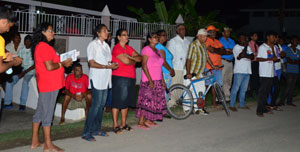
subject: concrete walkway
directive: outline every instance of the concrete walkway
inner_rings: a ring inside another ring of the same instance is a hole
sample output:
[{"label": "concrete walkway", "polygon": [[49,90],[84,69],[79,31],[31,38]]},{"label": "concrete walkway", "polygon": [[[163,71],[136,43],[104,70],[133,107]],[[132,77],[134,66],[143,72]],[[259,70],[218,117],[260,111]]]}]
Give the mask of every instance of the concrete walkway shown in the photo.
[{"label": "concrete walkway", "polygon": [[[226,117],[224,111],[214,112],[207,116],[197,115],[193,115],[185,120],[176,120],[172,119],[159,123],[158,127],[145,131],[138,129],[134,126],[134,132],[125,132],[121,135],[117,135],[111,132],[109,137],[96,137],[97,142],[88,142],[81,139],[80,137],[54,141],[54,143],[70,152],[130,152],[195,152],[270,152],[299,152],[300,146],[300,102],[295,102],[299,107],[293,107],[287,106],[283,107],[284,112],[277,112],[275,111],[273,115],[267,114],[262,118],[256,116],[254,107],[250,110],[240,110],[237,112],[232,112],[230,117]],[[28,146],[11,149],[4,151],[11,152],[25,152],[30,151]],[[42,151],[42,148],[40,148],[34,151]]]}]

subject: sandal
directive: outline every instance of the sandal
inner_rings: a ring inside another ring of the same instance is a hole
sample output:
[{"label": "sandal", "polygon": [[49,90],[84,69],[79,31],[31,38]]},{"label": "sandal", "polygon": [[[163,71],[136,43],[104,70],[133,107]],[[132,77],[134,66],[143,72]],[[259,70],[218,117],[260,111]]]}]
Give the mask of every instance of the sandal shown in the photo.
[{"label": "sandal", "polygon": [[96,136],[101,136],[108,137],[109,136],[106,132],[102,131],[97,131],[94,133],[92,134]]},{"label": "sandal", "polygon": [[146,123],[146,122],[144,123],[148,126],[155,127],[159,126],[158,125],[154,123]]},{"label": "sandal", "polygon": [[149,130],[150,128],[144,125],[137,125],[137,128],[144,130]]},{"label": "sandal", "polygon": [[[120,127],[118,126],[114,128],[113,127],[113,132],[116,134],[122,134],[122,131]],[[126,126],[125,124],[124,128]]]},{"label": "sandal", "polygon": [[132,127],[128,126],[130,125],[124,124],[126,125],[120,128],[122,130],[126,130],[131,132],[132,131],[133,131]]},{"label": "sandal", "polygon": [[94,142],[97,140],[91,135],[85,135],[87,136],[82,136],[81,138],[87,141]]},{"label": "sandal", "polygon": [[273,110],[278,111],[283,111],[283,110],[276,106],[275,107],[274,105]]}]

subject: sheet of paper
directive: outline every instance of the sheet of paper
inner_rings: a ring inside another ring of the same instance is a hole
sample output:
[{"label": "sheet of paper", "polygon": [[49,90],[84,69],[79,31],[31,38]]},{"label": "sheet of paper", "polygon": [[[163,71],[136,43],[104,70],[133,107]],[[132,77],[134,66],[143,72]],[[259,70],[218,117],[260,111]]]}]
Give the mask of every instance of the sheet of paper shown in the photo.
[{"label": "sheet of paper", "polygon": [[72,58],[72,60],[73,62],[77,60],[77,58],[80,54],[80,52],[75,49],[70,51],[69,51],[60,55],[60,61],[62,62],[68,59],[68,58]]}]

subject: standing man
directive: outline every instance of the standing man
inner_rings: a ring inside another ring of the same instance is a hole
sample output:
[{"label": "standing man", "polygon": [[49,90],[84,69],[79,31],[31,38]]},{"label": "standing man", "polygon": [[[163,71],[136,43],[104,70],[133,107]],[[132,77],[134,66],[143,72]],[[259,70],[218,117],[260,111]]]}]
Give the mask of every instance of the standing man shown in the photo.
[{"label": "standing man", "polygon": [[296,105],[292,103],[292,99],[294,90],[297,80],[299,72],[300,56],[300,51],[297,47],[299,41],[297,36],[293,36],[291,40],[291,46],[286,52],[287,65],[286,74],[286,87],[284,91],[282,93],[279,104],[277,104],[281,106],[285,105],[285,101],[287,98],[287,105],[293,106],[296,107]]},{"label": "standing man", "polygon": [[175,76],[172,79],[172,85],[175,84],[183,84],[184,66],[185,66],[187,54],[190,42],[185,36],[186,32],[185,26],[183,24],[179,24],[178,26],[177,24],[176,31],[177,35],[168,42],[167,45],[168,51],[169,49],[173,56],[173,61],[172,61],[175,72]]},{"label": "standing man", "polygon": [[[190,44],[186,61],[186,69],[187,77],[188,79],[192,79],[192,74],[195,73],[197,79],[203,77],[202,73],[204,72],[205,66],[207,62],[212,66],[214,67],[207,53],[205,44],[207,37],[207,31],[204,29],[200,29],[197,34],[197,39]],[[197,93],[201,92],[204,93],[205,91],[205,81],[201,81],[194,84]],[[199,112],[199,113],[203,115],[207,115],[208,113],[204,108],[204,104],[202,104],[202,108],[201,106],[198,112],[198,110],[197,104],[194,104],[195,109],[197,114]],[[196,98],[196,94],[195,96],[192,86],[190,89],[192,93],[194,98]],[[184,80],[185,85],[188,85],[190,81],[186,80]],[[188,110],[189,107],[184,107],[185,110]]]},{"label": "standing man", "polygon": [[[232,53],[230,54],[221,56],[222,60],[222,65],[223,63],[224,67],[222,71],[223,86],[223,90],[225,95],[225,99],[228,103],[230,100],[230,89],[232,84],[233,68],[233,55]],[[224,27],[222,34],[223,35],[219,40],[226,50],[227,51],[231,53],[235,45],[235,41],[230,38],[230,33],[231,29],[227,27]]]},{"label": "standing man", "polygon": [[[208,51],[208,54],[211,60],[213,65],[217,67],[222,65],[221,60],[221,55],[233,54],[229,51],[226,51],[220,41],[216,39],[216,32],[220,30],[216,28],[212,25],[211,25],[207,27],[208,36],[206,42],[206,47]],[[206,71],[212,69],[213,69],[212,71],[214,75],[217,82],[222,86],[222,69],[215,69],[208,63],[206,63]],[[220,108],[220,107],[216,105],[216,93],[213,87],[212,92],[212,106],[215,108]],[[205,83],[206,87],[207,86],[209,85],[209,81],[208,79]]]},{"label": "standing man", "polygon": [[245,100],[245,95],[247,90],[251,72],[251,61],[254,57],[250,47],[248,46],[247,37],[245,34],[240,34],[238,40],[239,44],[235,45],[234,49],[233,47],[233,52],[235,60],[234,71],[234,78],[232,87],[231,92],[231,97],[230,106],[229,108],[233,111],[237,111],[236,107],[235,106],[237,93],[239,90],[239,100],[240,104],[239,107],[243,109],[249,109],[247,105],[246,107]]},{"label": "standing man", "polygon": [[256,115],[260,117],[264,117],[264,113],[267,113],[272,114],[271,110],[266,108],[267,99],[272,87],[274,74],[274,62],[278,62],[279,60],[280,59],[276,58],[274,47],[275,41],[275,36],[276,34],[274,32],[270,31],[271,32],[267,32],[266,36],[267,40],[265,44],[264,42],[258,49],[258,52],[256,60],[259,62],[259,68],[260,84],[258,100]]},{"label": "standing man", "polygon": [[258,51],[258,47],[259,47],[257,43],[258,37],[257,33],[256,32],[252,32],[251,34],[250,32],[250,43],[249,41],[248,45],[251,49],[253,53],[254,57],[251,64],[252,73],[250,77],[250,87],[249,96],[253,96],[253,92],[255,92],[257,96],[258,95],[259,85],[260,87],[259,78],[259,62],[256,60]]}]

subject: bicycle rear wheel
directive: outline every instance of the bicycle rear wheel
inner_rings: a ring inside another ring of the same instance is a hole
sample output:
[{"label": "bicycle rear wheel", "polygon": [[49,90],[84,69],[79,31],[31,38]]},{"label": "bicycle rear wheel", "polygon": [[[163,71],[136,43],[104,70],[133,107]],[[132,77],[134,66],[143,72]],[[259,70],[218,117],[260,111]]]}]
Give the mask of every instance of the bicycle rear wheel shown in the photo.
[{"label": "bicycle rear wheel", "polygon": [[225,100],[225,96],[223,90],[218,82],[216,82],[215,81],[214,86],[218,100],[221,102],[224,108],[226,115],[229,116],[230,114],[230,113]]},{"label": "bicycle rear wheel", "polygon": [[193,110],[193,106],[194,102],[193,103],[193,98],[192,94],[188,88],[181,84],[174,84],[169,88],[169,92],[167,95],[167,110],[169,115],[176,119],[180,120],[185,119],[191,114]]}]

